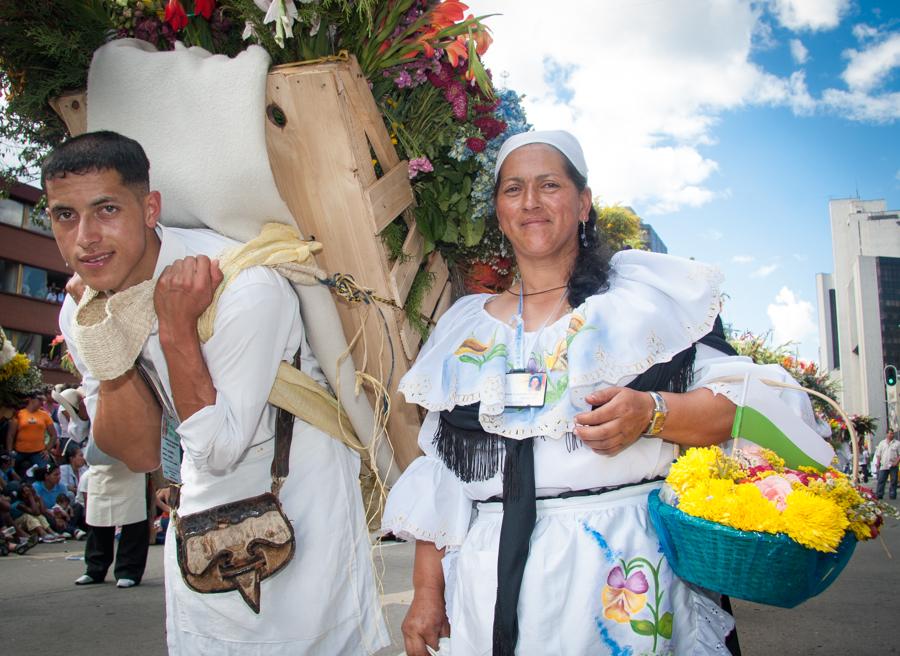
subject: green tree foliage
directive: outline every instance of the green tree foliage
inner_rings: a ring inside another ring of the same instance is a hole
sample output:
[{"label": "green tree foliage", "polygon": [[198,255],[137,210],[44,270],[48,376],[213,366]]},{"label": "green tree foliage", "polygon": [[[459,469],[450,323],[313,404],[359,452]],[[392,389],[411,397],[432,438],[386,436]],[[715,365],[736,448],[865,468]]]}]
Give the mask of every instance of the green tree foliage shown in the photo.
[{"label": "green tree foliage", "polygon": [[643,242],[640,218],[629,208],[618,205],[603,207],[594,204],[598,215],[598,229],[602,237],[609,245],[613,252],[617,252],[626,248],[640,249],[647,250]]}]

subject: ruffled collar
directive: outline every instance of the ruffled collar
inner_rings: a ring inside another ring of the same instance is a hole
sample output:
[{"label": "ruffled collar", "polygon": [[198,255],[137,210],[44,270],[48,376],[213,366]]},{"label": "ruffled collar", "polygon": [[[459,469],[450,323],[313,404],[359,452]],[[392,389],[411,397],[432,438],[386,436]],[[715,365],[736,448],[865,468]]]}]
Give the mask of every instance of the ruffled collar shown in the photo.
[{"label": "ruffled collar", "polygon": [[608,291],[589,297],[584,303],[541,331],[528,356],[528,368],[548,372],[548,388],[545,406],[538,409],[503,409],[505,374],[516,365],[511,353],[514,342],[514,329],[486,312],[485,305],[492,295],[480,294],[461,298],[445,313],[398,387],[408,401],[432,411],[448,410],[458,405],[480,403],[479,421],[487,432],[514,438],[541,436],[560,438],[574,430],[573,416],[587,408],[584,396],[599,387],[628,383],[624,379],[638,375],[658,362],[666,362],[711,331],[720,309],[721,274],[716,267],[672,256],[633,250],[617,253],[612,259]]}]

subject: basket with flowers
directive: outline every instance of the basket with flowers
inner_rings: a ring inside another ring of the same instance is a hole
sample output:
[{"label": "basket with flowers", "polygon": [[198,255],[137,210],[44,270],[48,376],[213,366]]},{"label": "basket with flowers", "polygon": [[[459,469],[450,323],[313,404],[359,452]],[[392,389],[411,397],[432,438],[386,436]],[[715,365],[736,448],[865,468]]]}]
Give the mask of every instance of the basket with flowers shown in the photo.
[{"label": "basket with flowers", "polygon": [[674,462],[661,490],[652,492],[649,502],[650,517],[659,535],[661,546],[674,572],[684,580],[710,590],[749,601],[791,608],[824,591],[837,577],[851,558],[857,542],[877,537],[886,512],[896,515],[896,510],[877,501],[868,489],[857,487],[855,470],[850,477],[831,467],[788,466],[779,454],[749,442],[737,440],[728,455],[718,446],[690,448]]}]

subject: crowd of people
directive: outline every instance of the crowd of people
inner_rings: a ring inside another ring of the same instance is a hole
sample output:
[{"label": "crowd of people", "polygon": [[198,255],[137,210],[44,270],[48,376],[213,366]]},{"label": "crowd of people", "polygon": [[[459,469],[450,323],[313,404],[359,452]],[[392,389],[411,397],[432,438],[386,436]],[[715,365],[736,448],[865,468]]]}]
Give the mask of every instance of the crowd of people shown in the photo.
[{"label": "crowd of people", "polygon": [[0,435],[5,436],[4,449],[0,454],[0,554],[7,555],[11,552],[22,554],[38,543],[57,543],[70,539],[81,540],[86,537],[84,486],[80,483],[88,469],[83,453],[88,431],[87,415],[78,389],[61,388],[37,390],[27,395],[22,405],[11,417],[0,420]]}]

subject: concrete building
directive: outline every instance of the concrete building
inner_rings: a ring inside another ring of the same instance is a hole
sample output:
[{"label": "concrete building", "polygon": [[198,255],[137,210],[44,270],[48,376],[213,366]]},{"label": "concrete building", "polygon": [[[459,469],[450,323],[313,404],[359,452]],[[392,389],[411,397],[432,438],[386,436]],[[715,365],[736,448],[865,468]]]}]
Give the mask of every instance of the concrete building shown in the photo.
[{"label": "concrete building", "polygon": [[79,381],[60,367],[59,360],[62,353],[58,350],[51,356],[51,341],[59,333],[58,318],[65,284],[71,274],[65,265],[50,231],[49,220],[44,216],[32,221],[32,211],[42,195],[39,189],[23,184],[17,184],[7,190],[10,197],[0,200],[0,325],[19,351],[25,353],[40,367],[45,384],[75,383]]},{"label": "concrete building", "polygon": [[642,240],[646,249],[653,252],[666,254],[668,252],[665,244],[655,231],[652,226],[641,221],[640,226],[642,236]]},{"label": "concrete building", "polygon": [[887,209],[884,200],[841,199],[829,201],[834,267],[833,274],[817,274],[817,296],[819,312],[820,366],[840,379],[841,385],[841,403],[847,412],[870,415],[879,418],[878,438],[884,435],[887,421],[883,369],[886,364],[900,365],[900,212]]}]

